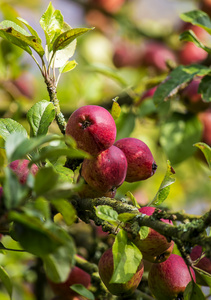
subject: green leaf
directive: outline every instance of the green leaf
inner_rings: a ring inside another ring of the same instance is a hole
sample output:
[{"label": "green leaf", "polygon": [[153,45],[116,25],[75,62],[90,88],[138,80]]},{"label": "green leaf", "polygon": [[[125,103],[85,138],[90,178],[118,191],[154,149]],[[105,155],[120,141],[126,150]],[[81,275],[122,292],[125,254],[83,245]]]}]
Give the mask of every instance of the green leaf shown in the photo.
[{"label": "green leaf", "polygon": [[128,112],[123,112],[122,110],[120,117],[116,120],[117,134],[116,140],[117,140],[130,136],[130,135],[133,130],[135,126],[135,123],[136,117],[134,113],[130,111]]},{"label": "green leaf", "polygon": [[46,39],[46,43],[49,49],[49,53],[52,49],[52,45],[55,40],[60,34],[62,30],[64,22],[63,19],[63,17],[60,11],[59,10],[55,10],[51,2],[50,2],[47,9],[42,16],[40,20],[40,24],[42,28],[44,31]]},{"label": "green leaf", "polygon": [[211,274],[206,272],[205,271],[194,266],[194,271],[198,273],[200,277],[200,281],[202,278],[202,282],[203,280],[211,289]]},{"label": "green leaf", "polygon": [[192,30],[190,30],[183,32],[180,36],[180,40],[185,41],[193,42],[196,46],[204,50],[209,53],[211,53],[211,49],[207,47],[200,41]]},{"label": "green leaf", "polygon": [[57,283],[66,281],[70,272],[71,268],[74,264],[74,256],[76,252],[75,246],[73,241],[71,237],[69,235],[67,239],[65,245],[58,248],[57,248],[55,252],[42,257],[43,262],[45,271],[48,278],[52,281]]},{"label": "green leaf", "polygon": [[39,55],[41,57],[45,54],[44,50],[37,37],[31,35],[21,27],[12,21],[5,20],[0,23],[0,36],[6,40],[16,45],[21,48],[27,52],[32,56],[32,52],[31,48],[35,50]]},{"label": "green leaf", "polygon": [[31,34],[37,38],[37,41],[40,45],[42,42],[37,32],[31,27],[27,21],[20,17],[17,17],[18,20],[26,26],[31,33]]},{"label": "green leaf", "polygon": [[71,290],[75,291],[75,292],[89,300],[95,300],[95,297],[93,293],[86,288],[81,284],[75,284],[70,286]]},{"label": "green leaf", "polygon": [[210,35],[211,33],[211,21],[208,15],[204,11],[198,10],[194,10],[184,13],[181,14],[180,17],[183,21],[191,23],[191,24],[196,25],[200,27],[205,29]]},{"label": "green leaf", "polygon": [[202,97],[205,102],[211,102],[211,77],[210,75],[206,75],[208,76],[205,76],[201,79],[198,90],[198,93],[201,94]]},{"label": "green leaf", "polygon": [[27,119],[30,125],[31,129],[31,134],[32,136],[45,135],[47,134],[49,126],[54,119],[55,117],[55,110],[54,105],[50,102],[45,100],[41,100],[43,101],[38,102],[31,107],[27,114]]},{"label": "green leaf", "polygon": [[135,207],[140,208],[140,206],[137,201],[133,194],[129,191],[126,193],[126,196],[130,199],[132,203]]},{"label": "green leaf", "polygon": [[196,75],[200,76],[204,76],[210,72],[210,68],[200,65],[196,65],[184,66],[180,65],[171,72],[167,78],[167,80],[158,86],[153,96],[153,100],[156,106],[157,105],[158,105],[165,101],[166,101],[171,97],[177,94],[179,90],[183,88],[185,84],[192,80]]},{"label": "green leaf", "polygon": [[4,204],[5,206],[8,210],[16,208],[22,204],[28,197],[29,192],[29,188],[25,185],[20,184],[16,175],[8,166],[6,169],[5,167],[5,179],[3,184],[4,196]]},{"label": "green leaf", "polygon": [[142,226],[139,231],[139,235],[141,240],[145,239],[145,237],[146,239],[149,233],[149,227],[143,226]]},{"label": "green leaf", "polygon": [[164,178],[159,188],[159,189],[154,198],[150,204],[151,205],[159,205],[168,197],[170,190],[170,185],[174,183],[176,179],[173,176],[175,173],[174,169],[171,166],[169,161],[167,161],[167,170]]},{"label": "green leaf", "polygon": [[10,134],[16,132],[21,133],[25,138],[28,135],[26,130],[21,124],[14,120],[9,118],[1,118],[0,121],[0,134],[4,140],[6,140]]},{"label": "green leaf", "polygon": [[67,61],[63,66],[59,68],[59,72],[61,73],[65,73],[70,71],[74,69],[77,65],[77,62],[74,60],[70,61]]},{"label": "green leaf", "polygon": [[58,135],[52,135],[54,134],[43,136],[33,137],[29,139],[23,138],[23,136],[17,133],[12,133],[9,137],[6,142],[5,147],[7,154],[8,159],[11,161],[23,158],[30,153],[36,150],[44,144],[48,143],[52,141],[61,140],[65,138]]},{"label": "green leaf", "polygon": [[3,284],[6,289],[8,294],[9,294],[10,298],[11,300],[12,298],[12,288],[13,290],[12,282],[8,274],[5,269],[1,266],[0,267],[0,280]]},{"label": "green leaf", "polygon": [[95,207],[95,212],[97,216],[101,219],[110,223],[116,226],[119,224],[118,217],[118,213],[111,207],[107,205],[102,205]]},{"label": "green leaf", "polygon": [[210,169],[211,167],[211,147],[208,145],[202,142],[194,144],[194,146],[198,147],[203,153],[206,159]]},{"label": "green leaf", "polygon": [[188,285],[187,285],[185,290],[184,293],[184,300],[204,300],[206,299],[200,288],[194,281],[190,281]]},{"label": "green leaf", "polygon": [[54,187],[56,184],[58,180],[59,175],[54,170],[52,167],[44,167],[40,169],[36,175],[35,179],[34,188],[36,195],[43,195]]},{"label": "green leaf", "polygon": [[32,209],[35,211],[39,211],[44,218],[45,220],[49,220],[51,217],[51,209],[48,201],[43,197],[38,197],[33,203]]},{"label": "green leaf", "polygon": [[112,247],[112,250],[114,262],[114,269],[112,277],[110,281],[110,283],[123,283],[123,284],[129,281],[137,271],[142,259],[142,255],[140,251],[133,243],[129,241],[127,237],[127,233],[123,230],[120,230],[116,236],[114,243]]},{"label": "green leaf", "polygon": [[53,205],[57,210],[63,216],[64,220],[68,226],[72,225],[75,222],[76,218],[76,212],[74,208],[71,203],[64,199],[57,199],[55,200],[51,200],[51,202]]},{"label": "green leaf", "polygon": [[54,166],[55,171],[59,174],[59,179],[62,183],[63,182],[67,181],[73,183],[74,173],[71,169],[68,168],[63,166],[64,165],[58,165]]},{"label": "green leaf", "polygon": [[57,248],[61,246],[65,245],[69,237],[68,233],[49,220],[45,222],[39,217],[32,216],[30,212],[21,213],[14,211],[9,212],[9,220],[14,222],[14,231],[18,241],[23,248],[27,251],[37,256],[41,257],[49,254],[50,253],[54,253]]},{"label": "green leaf", "polygon": [[199,120],[195,115],[189,114],[185,114],[174,112],[161,127],[160,139],[160,143],[164,150],[166,154],[168,159],[170,160],[173,165],[181,162],[193,155],[197,149],[194,149],[193,144],[194,144],[201,140],[202,130],[202,126]]},{"label": "green leaf", "polygon": [[83,34],[89,31],[95,29],[93,28],[75,28],[64,32],[58,36],[56,40],[54,41],[53,48],[53,53],[54,53],[59,50],[61,50],[65,48],[78,37]]},{"label": "green leaf", "polygon": [[136,212],[130,212],[122,213],[118,215],[118,219],[120,222],[124,222],[125,223],[133,219],[138,213],[138,211]]},{"label": "green leaf", "polygon": [[118,97],[114,98],[113,101],[111,110],[111,114],[114,119],[114,120],[118,119],[121,113],[121,108],[117,101],[118,99]]}]

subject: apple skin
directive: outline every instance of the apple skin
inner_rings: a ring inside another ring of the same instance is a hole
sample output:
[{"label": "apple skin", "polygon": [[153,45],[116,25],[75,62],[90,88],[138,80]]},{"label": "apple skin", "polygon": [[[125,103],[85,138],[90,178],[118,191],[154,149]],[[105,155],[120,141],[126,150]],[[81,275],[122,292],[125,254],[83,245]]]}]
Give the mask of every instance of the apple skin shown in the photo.
[{"label": "apple skin", "polygon": [[[143,257],[143,259],[153,263],[159,263],[166,260],[169,256],[171,253],[173,249],[174,243],[173,241],[168,242],[165,236],[162,235],[150,227],[148,236],[144,239],[141,240],[138,235],[135,239],[132,239],[132,241],[139,249],[142,253]],[[143,214],[150,216],[154,213],[155,209],[155,207],[146,206],[139,209],[139,211]],[[172,225],[172,221],[161,219],[162,222],[167,223]]]},{"label": "apple skin", "polygon": [[[170,300],[177,299],[177,296],[180,295],[182,296],[187,285],[192,280],[187,266],[185,262],[181,256],[175,254],[171,254],[169,258],[165,261],[161,263],[157,264],[152,264],[148,277],[148,284],[150,290],[157,300]],[[195,274],[192,268],[190,268],[194,280],[195,282]]]},{"label": "apple skin", "polygon": [[142,55],[140,47],[137,46],[132,44],[127,41],[119,41],[115,47],[113,55],[113,63],[116,68],[129,67],[137,68],[137,67],[141,66],[142,62]]},{"label": "apple skin", "polygon": [[202,95],[198,93],[199,83],[200,85],[201,78],[198,77],[198,78],[193,79],[189,84],[181,93],[181,98],[187,108],[190,112],[197,113],[201,111],[206,110],[210,105],[210,103],[206,102],[204,102],[201,96]]},{"label": "apple skin", "polygon": [[167,71],[166,61],[169,60],[176,62],[176,56],[173,51],[172,51],[163,44],[155,41],[151,41],[145,45],[145,50],[143,50],[142,60],[144,65],[148,67],[152,67],[161,72],[166,71]]},{"label": "apple skin", "polygon": [[186,42],[182,47],[178,54],[178,57],[180,64],[187,65],[195,63],[199,63],[203,61],[207,58],[208,54],[206,51],[196,46],[194,43],[190,42]]},{"label": "apple skin", "polygon": [[[211,259],[210,259],[205,256],[196,264],[195,263],[195,267],[196,267],[210,274],[211,274]],[[191,250],[190,256],[192,260],[193,261],[194,261],[200,258],[202,254],[202,247],[200,245],[196,245],[198,246],[193,247],[192,252]],[[207,285],[207,284],[200,275],[196,271],[196,280],[197,284],[202,285],[208,286]]]},{"label": "apple skin", "polygon": [[110,191],[115,191],[124,181],[126,176],[127,170],[127,160],[123,152],[119,148],[115,146],[111,146],[110,148],[102,152],[96,157],[92,159],[84,159],[82,165],[81,174],[82,176],[88,184],[90,186],[97,191],[102,193],[106,193]]},{"label": "apple skin", "polygon": [[207,144],[211,147],[211,108],[207,110],[198,114],[198,117],[201,122],[203,127],[202,136],[202,142],[203,142]]},{"label": "apple skin", "polygon": [[25,184],[27,180],[27,178],[29,174],[30,173],[35,176],[38,171],[38,169],[37,165],[33,164],[29,169],[28,165],[30,162],[29,160],[25,159],[21,160],[16,160],[10,163],[9,166],[14,172],[17,176],[21,184]]},{"label": "apple skin", "polygon": [[99,270],[99,274],[101,278],[101,279],[111,294],[120,296],[123,295],[129,295],[133,293],[135,291],[139,284],[142,278],[144,270],[144,266],[142,260],[141,262],[136,273],[133,276],[128,282],[123,284],[115,283],[109,283],[110,280],[113,274],[113,267],[114,269],[113,263],[113,259],[112,248],[110,248],[104,252],[100,259],[98,264]]},{"label": "apple skin", "polygon": [[95,189],[93,188],[85,182],[78,193],[79,197],[82,198],[92,198],[105,197],[114,198],[116,194],[116,190],[112,190],[107,192],[103,192]]},{"label": "apple skin", "polygon": [[105,108],[95,105],[87,105],[79,108],[72,113],[68,120],[66,130],[66,134],[71,136],[75,139],[78,148],[87,152],[93,155],[97,155],[101,152],[109,148],[114,142],[116,138],[116,125],[114,120],[112,116]]},{"label": "apple skin", "polygon": [[71,300],[73,299],[73,297],[78,295],[77,293],[70,289],[70,286],[74,284],[81,284],[85,286],[87,288],[90,286],[91,282],[91,278],[89,274],[76,266],[74,266],[72,270],[71,270],[67,279],[65,282],[58,283],[52,282],[52,281],[48,279],[49,285],[50,283],[51,288],[56,296],[63,296],[64,299]]},{"label": "apple skin", "polygon": [[115,142],[114,145],[123,151],[127,159],[128,166],[125,181],[130,182],[134,182],[143,180],[147,179],[152,176],[155,172],[157,168],[155,161],[151,152],[147,145],[142,141],[136,138],[133,138],[129,137],[127,138],[123,138]]}]

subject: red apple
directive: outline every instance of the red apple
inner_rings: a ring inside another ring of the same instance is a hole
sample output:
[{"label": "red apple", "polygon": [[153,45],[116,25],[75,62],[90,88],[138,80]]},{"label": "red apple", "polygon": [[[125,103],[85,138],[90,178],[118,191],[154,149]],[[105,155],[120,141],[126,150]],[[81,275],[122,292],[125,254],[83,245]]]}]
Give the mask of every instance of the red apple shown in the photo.
[{"label": "red apple", "polygon": [[115,47],[113,57],[113,62],[115,66],[115,67],[119,68],[124,67],[135,67],[135,68],[139,67],[142,63],[142,55],[140,47],[138,47],[138,46],[128,42],[129,41],[118,41],[117,45]]},{"label": "red apple", "polygon": [[125,1],[126,0],[92,0],[90,1],[98,7],[104,10],[109,13],[114,13],[118,12],[120,8],[121,8]]},{"label": "red apple", "polygon": [[[174,243],[173,241],[167,241],[166,237],[162,235],[150,227],[148,236],[144,239],[140,239],[139,235],[134,239],[132,239],[132,240],[142,253],[144,259],[151,262],[156,263],[158,263],[167,259],[171,253],[173,249]],[[139,209],[139,212],[148,216],[150,216],[154,213],[155,209],[155,207],[146,206]],[[167,223],[172,225],[171,221],[165,219],[161,219],[162,222]]]},{"label": "red apple", "polygon": [[[194,266],[208,273],[209,274],[211,274],[211,259],[210,259],[205,256],[197,262]],[[192,250],[190,254],[192,261],[196,261],[197,260],[201,257],[202,253],[202,248],[199,244],[192,249]],[[207,285],[207,284],[200,275],[196,271],[196,282],[200,285]]]},{"label": "red apple", "polygon": [[[192,279],[187,266],[185,262],[181,256],[175,254],[171,254],[169,258],[165,261],[161,263],[157,264],[152,264],[148,277],[148,282],[150,290],[157,300],[163,300],[184,299],[176,297],[182,297],[185,289],[188,284]],[[191,267],[191,273],[195,281],[195,273]]]},{"label": "red apple", "polygon": [[205,111],[198,114],[199,120],[201,121],[203,128],[202,138],[202,142],[206,143],[207,144],[211,147],[211,109],[209,109]]},{"label": "red apple", "polygon": [[147,145],[142,141],[136,138],[132,138],[128,137],[129,138],[124,138],[119,140],[114,143],[114,145],[123,151],[127,159],[128,166],[125,181],[129,182],[133,182],[137,181],[144,180],[152,176],[155,172],[157,168],[155,161],[151,152]]},{"label": "red apple", "polygon": [[179,60],[180,63],[184,65],[194,64],[195,63],[199,63],[203,61],[207,58],[208,54],[206,51],[198,47],[192,42],[186,42],[182,47],[178,54]]},{"label": "red apple", "polygon": [[118,187],[124,182],[127,171],[127,161],[125,156],[123,152],[118,148],[112,145],[110,148],[102,152],[96,157],[92,159],[84,159],[82,165],[81,174],[90,187],[102,193],[106,193],[110,191],[115,191],[117,187]]},{"label": "red apple", "polygon": [[144,65],[147,66],[152,67],[159,71],[166,71],[167,69],[166,62],[169,60],[176,62],[176,57],[173,51],[170,49],[164,44],[160,43],[156,41],[152,41],[148,43],[147,43],[143,52],[142,60]]},{"label": "red apple", "polygon": [[86,287],[87,288],[89,287],[91,282],[91,278],[89,274],[76,266],[74,266],[72,270],[71,270],[67,279],[65,282],[57,283],[53,282],[50,280],[48,280],[51,287],[56,296],[60,296],[64,298],[66,300],[72,300],[74,296],[77,296],[78,294],[72,290],[70,288],[71,285],[76,284],[80,284]]},{"label": "red apple", "polygon": [[136,289],[141,281],[144,270],[144,267],[143,262],[141,262],[136,273],[133,276],[128,282],[123,284],[115,283],[110,283],[111,278],[113,274],[114,267],[113,262],[113,257],[112,248],[110,248],[104,252],[99,261],[98,268],[99,266],[99,272],[101,279],[111,294],[121,296],[125,295],[124,296],[132,294]]},{"label": "red apple", "polygon": [[149,89],[144,92],[140,98],[136,103],[135,105],[138,106],[146,99],[151,98],[153,97],[155,92],[157,88],[157,86],[154,87]]},{"label": "red apple", "polygon": [[16,160],[10,163],[9,166],[14,172],[17,176],[21,184],[25,184],[27,180],[27,178],[30,172],[32,175],[36,175],[37,171],[38,173],[38,168],[36,164],[32,164],[32,165],[29,169],[28,165],[30,162],[29,160],[25,159],[21,160]]},{"label": "red apple", "polygon": [[79,108],[73,112],[69,119],[67,123],[66,131],[66,135],[70,135],[76,140],[78,148],[83,150],[93,155],[97,155],[101,152],[109,148],[114,143],[116,136],[116,127],[115,122],[113,118],[109,112],[104,108],[99,106],[93,105],[87,105]]},{"label": "red apple", "polygon": [[206,109],[210,106],[210,103],[204,102],[203,98],[202,100],[201,94],[198,93],[199,83],[200,85],[201,78],[197,77],[198,78],[193,79],[189,84],[181,93],[181,98],[188,110],[194,113],[205,110]]}]

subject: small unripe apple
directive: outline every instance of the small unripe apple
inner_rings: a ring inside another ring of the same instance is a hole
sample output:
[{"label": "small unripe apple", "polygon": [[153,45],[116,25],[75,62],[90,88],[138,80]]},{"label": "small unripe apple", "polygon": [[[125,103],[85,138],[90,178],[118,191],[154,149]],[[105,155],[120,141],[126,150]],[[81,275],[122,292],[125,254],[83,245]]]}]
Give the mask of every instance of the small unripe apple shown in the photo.
[{"label": "small unripe apple", "polygon": [[114,143],[116,136],[116,125],[114,120],[112,116],[105,108],[95,105],[87,105],[79,108],[72,113],[68,120],[66,130],[66,134],[71,136],[75,139],[78,148],[87,152],[93,155],[97,155],[101,152],[109,148]]},{"label": "small unripe apple", "polygon": [[9,166],[14,172],[17,176],[21,184],[25,184],[27,180],[27,178],[30,172],[32,175],[36,175],[37,171],[38,173],[38,168],[36,164],[31,164],[33,165],[29,168],[28,166],[30,162],[29,160],[25,159],[21,160],[16,160],[10,163]]},{"label": "small unripe apple", "polygon": [[129,138],[124,138],[119,140],[114,143],[114,145],[123,151],[127,159],[128,166],[125,181],[129,182],[133,182],[137,181],[144,180],[152,176],[155,172],[157,168],[157,166],[154,159],[152,154],[148,146],[142,141],[136,138],[127,137]]},{"label": "small unripe apple", "polygon": [[[211,274],[211,259],[205,256],[199,260],[194,266],[208,273],[209,274]],[[202,253],[202,248],[199,244],[192,249],[192,250],[190,254],[192,261],[196,261],[197,260],[201,257]],[[196,282],[200,285],[207,285],[207,284],[200,275],[201,274],[196,273]]]},{"label": "small unripe apple", "polygon": [[[144,259],[151,262],[155,263],[159,263],[166,260],[169,256],[171,253],[173,249],[174,243],[173,241],[167,241],[166,237],[162,235],[153,229],[149,227],[149,232],[147,237],[144,239],[140,239],[139,235],[134,239],[132,239],[133,243],[137,246],[142,253]],[[139,209],[139,212],[148,216],[150,216],[154,213],[155,209],[155,207],[146,206]],[[162,222],[167,223],[172,225],[172,221],[167,220],[165,219],[161,219]]]},{"label": "small unripe apple", "polygon": [[[151,291],[157,300],[163,300],[184,299],[176,297],[182,297],[185,289],[188,284],[192,279],[187,266],[185,262],[181,256],[175,254],[171,254],[169,258],[165,261],[161,263],[157,264],[152,264],[148,277],[148,284]],[[195,274],[192,268],[190,268],[194,281],[195,279]]]},{"label": "small unripe apple", "polygon": [[100,153],[98,156],[91,159],[84,159],[82,165],[81,174],[82,176],[88,184],[90,186],[94,189],[102,193],[106,193],[110,191],[114,191],[124,182],[127,171],[127,160],[123,152],[119,148],[115,146],[111,146],[110,148]]},{"label": "small unripe apple", "polygon": [[147,43],[145,49],[143,53],[142,60],[144,65],[147,66],[152,67],[159,71],[166,71],[167,69],[167,67],[166,62],[169,60],[175,62],[176,62],[176,57],[173,51],[163,44],[155,41],[150,41],[152,42]]},{"label": "small unripe apple", "polygon": [[65,298],[63,299],[69,299],[67,300],[73,299],[73,297],[78,295],[77,293],[70,289],[70,286],[74,284],[80,284],[86,287],[87,288],[89,287],[91,282],[91,278],[89,274],[83,270],[76,266],[74,266],[72,270],[71,270],[67,279],[65,282],[58,283],[52,282],[52,281],[48,279],[50,285],[52,289],[56,296],[61,296]]},{"label": "small unripe apple", "polygon": [[204,102],[201,96],[202,95],[198,93],[199,83],[200,85],[201,78],[194,78],[189,84],[181,93],[181,98],[188,110],[194,113],[196,113],[207,109],[210,105],[210,103],[206,102]]},{"label": "small unripe apple", "polygon": [[99,261],[98,268],[99,266],[99,273],[102,280],[108,290],[111,294],[120,296],[123,295],[129,295],[133,293],[135,291],[139,284],[142,278],[144,270],[144,266],[142,261],[138,268],[136,273],[133,276],[128,282],[123,284],[117,283],[110,283],[111,278],[112,278],[114,267],[112,248],[110,248],[104,252]]}]

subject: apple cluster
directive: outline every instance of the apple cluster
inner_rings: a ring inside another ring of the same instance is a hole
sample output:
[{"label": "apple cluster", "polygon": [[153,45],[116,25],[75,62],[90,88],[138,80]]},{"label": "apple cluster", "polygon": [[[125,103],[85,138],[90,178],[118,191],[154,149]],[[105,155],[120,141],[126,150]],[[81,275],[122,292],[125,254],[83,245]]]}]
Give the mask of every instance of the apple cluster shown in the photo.
[{"label": "apple cluster", "polygon": [[95,105],[87,105],[79,108],[72,113],[68,120],[66,130],[66,135],[70,135],[75,139],[78,148],[91,154],[92,158],[91,159],[85,158],[81,167],[81,175],[84,179],[86,183],[85,187],[81,192],[81,196],[88,197],[107,196],[114,197],[117,189],[124,181],[133,182],[147,179],[155,173],[157,166],[150,150],[144,142],[138,139],[129,137],[115,141],[117,131],[115,122],[112,116],[105,108]]}]

